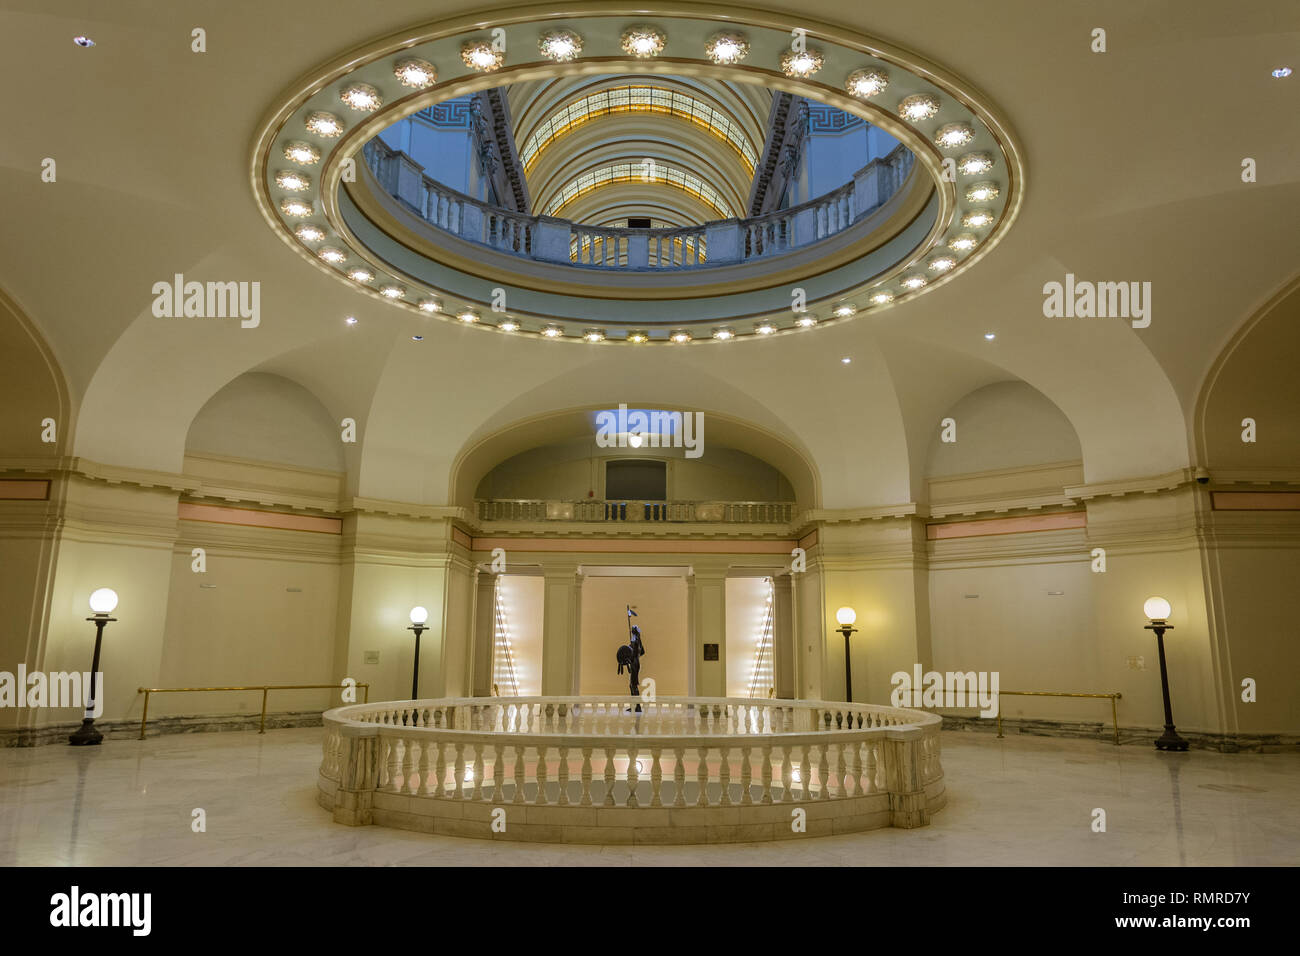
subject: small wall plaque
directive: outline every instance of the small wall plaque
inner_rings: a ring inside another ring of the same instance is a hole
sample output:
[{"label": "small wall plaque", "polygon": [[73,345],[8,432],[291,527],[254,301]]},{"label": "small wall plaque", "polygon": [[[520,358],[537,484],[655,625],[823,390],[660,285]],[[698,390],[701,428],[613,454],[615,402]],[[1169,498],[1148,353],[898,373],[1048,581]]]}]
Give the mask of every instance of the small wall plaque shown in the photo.
[{"label": "small wall plaque", "polygon": [[715,643],[705,643],[703,646],[703,659],[706,661],[719,661],[719,644]]}]

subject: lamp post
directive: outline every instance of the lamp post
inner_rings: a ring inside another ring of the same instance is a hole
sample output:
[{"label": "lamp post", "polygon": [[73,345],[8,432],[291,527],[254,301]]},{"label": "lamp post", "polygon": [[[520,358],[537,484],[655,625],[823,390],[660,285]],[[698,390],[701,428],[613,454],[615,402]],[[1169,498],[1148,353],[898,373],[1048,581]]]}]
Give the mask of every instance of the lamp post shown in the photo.
[{"label": "lamp post", "polygon": [[1173,721],[1163,639],[1165,631],[1173,628],[1166,622],[1172,610],[1170,603],[1162,597],[1150,597],[1144,603],[1144,611],[1150,622],[1144,629],[1153,630],[1157,638],[1165,721],[1164,732],[1155,742],[1155,748],[1164,751],[1187,751],[1189,746],[1187,741],[1176,733]]},{"label": "lamp post", "polygon": [[428,610],[421,606],[416,606],[411,610],[409,618],[413,625],[409,629],[415,633],[415,646],[412,691],[411,700],[418,700],[418,685],[420,646],[420,635],[428,628],[424,625],[428,618]]},{"label": "lamp post", "polygon": [[90,595],[89,603],[94,616],[85,619],[95,623],[96,634],[87,704],[81,727],[69,736],[69,743],[74,746],[97,745],[102,744],[103,734],[94,727],[94,714],[97,703],[97,680],[103,631],[107,623],[118,619],[109,616],[118,604],[117,594],[111,588],[99,588]]},{"label": "lamp post", "polygon": [[853,701],[851,677],[850,635],[858,630],[852,626],[856,620],[856,612],[850,607],[845,606],[838,609],[836,613],[836,621],[840,625],[839,630],[843,635],[845,648],[845,673],[846,685],[845,700],[850,703]]}]

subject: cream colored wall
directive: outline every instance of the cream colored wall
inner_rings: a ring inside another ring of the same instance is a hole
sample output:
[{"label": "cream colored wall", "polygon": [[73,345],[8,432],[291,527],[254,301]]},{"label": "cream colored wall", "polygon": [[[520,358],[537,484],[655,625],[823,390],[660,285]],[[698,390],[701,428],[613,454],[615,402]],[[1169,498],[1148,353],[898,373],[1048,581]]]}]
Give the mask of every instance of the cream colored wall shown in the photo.
[{"label": "cream colored wall", "polygon": [[667,459],[668,497],[677,500],[794,500],[790,483],[774,468],[743,452],[706,443],[704,454],[696,459],[685,458],[683,449],[661,448],[599,448],[591,438],[547,445],[516,455],[490,471],[476,489],[477,498],[570,500],[605,496],[604,475],[606,460],[621,458]]},{"label": "cream colored wall", "polygon": [[[761,577],[733,577],[726,580],[726,692],[728,696],[748,696],[767,697],[768,686],[758,686],[750,693],[751,674],[758,655],[761,632],[769,610],[767,599],[769,591],[767,580]],[[773,646],[767,653],[767,662],[775,668],[776,636],[774,627]]]},{"label": "cream colored wall", "polygon": [[688,694],[687,673],[688,650],[687,611],[687,589],[685,579],[678,577],[592,577],[584,578],[581,597],[580,694],[628,694],[628,674],[617,674],[616,649],[627,642],[626,605],[631,604],[638,613],[633,622],[641,627],[645,637],[647,653],[641,660],[640,678],[655,678],[658,696]]},{"label": "cream colored wall", "polygon": [[927,456],[927,476],[936,477],[1013,468],[1027,465],[1078,460],[1082,457],[1079,441],[1067,417],[1040,392],[1023,382],[997,382],[969,393],[942,417],[955,419],[956,442],[942,442],[940,421],[934,423]]},{"label": "cream colored wall", "polygon": [[542,686],[542,650],[545,579],[537,575],[502,575],[498,580],[511,644],[512,658],[520,693],[523,697],[540,695]]}]

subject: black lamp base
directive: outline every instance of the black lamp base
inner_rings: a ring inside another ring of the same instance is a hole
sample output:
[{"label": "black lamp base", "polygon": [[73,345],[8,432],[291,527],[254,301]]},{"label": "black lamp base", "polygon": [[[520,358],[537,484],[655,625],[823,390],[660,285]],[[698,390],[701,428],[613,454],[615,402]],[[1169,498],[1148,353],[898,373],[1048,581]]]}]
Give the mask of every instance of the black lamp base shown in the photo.
[{"label": "black lamp base", "polygon": [[1173,725],[1165,725],[1164,733],[1155,742],[1155,747],[1162,751],[1187,751],[1189,747],[1189,742],[1176,733]]},{"label": "black lamp base", "polygon": [[81,727],[69,736],[69,743],[74,746],[97,745],[102,744],[103,734],[94,727],[93,719],[85,718]]}]

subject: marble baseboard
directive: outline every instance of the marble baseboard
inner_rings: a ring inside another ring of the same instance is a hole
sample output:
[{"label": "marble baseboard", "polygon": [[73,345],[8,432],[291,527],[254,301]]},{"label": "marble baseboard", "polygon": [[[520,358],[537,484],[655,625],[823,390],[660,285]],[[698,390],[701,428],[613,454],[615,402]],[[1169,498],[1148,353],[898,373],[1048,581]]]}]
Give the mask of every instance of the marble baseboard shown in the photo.
[{"label": "marble baseboard", "polygon": [[[257,730],[261,723],[260,712],[253,714],[221,714],[150,717],[146,727],[146,739],[164,735]],[[0,748],[31,747],[53,744],[68,745],[68,735],[81,726],[81,720],[29,728],[0,728]],[[322,726],[321,711],[291,711],[266,714],[266,729]],[[138,719],[96,720],[95,726],[104,736],[106,742],[123,739],[139,739],[140,723]]]},{"label": "marble baseboard", "polygon": [[[1215,751],[1225,753],[1300,753],[1300,734],[1220,734],[1186,731],[1179,728],[1178,734],[1188,741],[1190,749]],[[1002,718],[1004,736],[1020,735],[1090,739],[1113,744],[1114,730],[1109,722],[1074,722],[1037,719]],[[944,731],[997,733],[997,722],[993,719],[956,715],[942,714]],[[1126,727],[1121,725],[1119,729],[1120,746],[1135,744],[1153,747],[1155,740],[1163,733],[1163,728]]]}]

